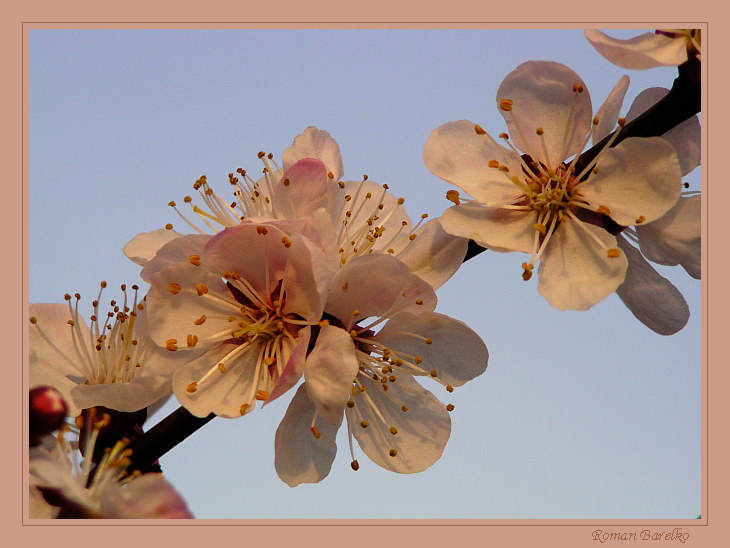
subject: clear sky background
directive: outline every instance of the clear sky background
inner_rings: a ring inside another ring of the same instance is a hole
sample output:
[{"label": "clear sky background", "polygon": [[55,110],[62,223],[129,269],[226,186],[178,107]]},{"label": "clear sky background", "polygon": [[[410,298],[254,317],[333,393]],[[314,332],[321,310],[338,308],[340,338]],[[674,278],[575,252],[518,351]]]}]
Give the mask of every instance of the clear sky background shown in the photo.
[{"label": "clear sky background", "polygon": [[[450,204],[444,198],[448,185],[425,170],[421,154],[429,132],[447,121],[470,119],[495,136],[506,128],[493,100],[503,78],[525,60],[550,60],[567,64],[585,80],[596,110],[623,73],[632,77],[623,112],[637,93],[650,86],[671,87],[677,69],[626,72],[602,59],[576,30],[44,30],[30,30],[30,302],[62,302],[64,293],[80,292],[89,308],[101,280],[109,282],[104,301],[119,297],[118,285],[138,283],[139,268],[122,254],[122,246],[135,235],[173,223],[181,232],[184,226],[166,203],[192,193],[192,183],[202,174],[222,196],[229,192],[227,174],[240,167],[253,173],[259,170],[258,150],[279,154],[310,124],[326,130],[339,142],[347,181],[365,175],[403,197],[412,219],[424,212],[435,218]],[[425,473],[401,476],[379,468],[355,448],[361,470],[352,472],[344,427],[331,474],[321,483],[290,488],[278,479],[273,465],[275,430],[289,403],[287,396],[242,419],[217,418],[162,458],[163,469],[198,518],[695,518],[701,512],[701,329],[700,284],[679,268],[659,270],[682,290],[692,312],[688,325],[676,335],[662,338],[641,325],[614,294],[587,312],[562,312],[550,307],[537,292],[537,277],[526,283],[521,277],[524,255],[486,252],[467,262],[440,290],[437,311],[467,322],[486,342],[491,356],[487,373],[450,394],[429,386],[443,401],[454,404],[451,438],[441,459]],[[172,400],[151,422],[178,408]],[[699,168],[686,179],[699,190]],[[638,35],[638,31],[613,31],[616,36]]]}]

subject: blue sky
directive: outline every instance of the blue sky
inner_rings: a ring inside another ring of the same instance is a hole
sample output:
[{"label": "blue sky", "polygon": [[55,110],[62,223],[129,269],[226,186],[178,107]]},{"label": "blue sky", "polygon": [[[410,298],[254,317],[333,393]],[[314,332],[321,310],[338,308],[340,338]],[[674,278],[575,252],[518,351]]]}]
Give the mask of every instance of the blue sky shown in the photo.
[{"label": "blue sky", "polygon": [[[259,170],[258,150],[279,154],[310,124],[326,130],[340,143],[347,181],[365,174],[404,198],[410,216],[438,216],[449,204],[443,196],[450,187],[427,171],[422,160],[423,144],[432,130],[449,120],[470,119],[494,135],[505,129],[493,99],[503,78],[525,60],[550,60],[567,64],[585,80],[596,110],[621,75],[632,77],[623,113],[635,95],[647,87],[670,87],[677,70],[623,71],[597,55],[577,30],[60,30],[30,30],[30,302],[61,302],[65,293],[81,293],[89,304],[104,279],[111,288],[139,282],[138,269],[120,250],[135,234],[180,221],[166,203],[191,193],[192,184],[203,173],[218,192],[227,190],[227,174],[238,168]],[[198,518],[693,518],[701,513],[701,454],[700,283],[678,269],[659,269],[683,292],[692,312],[688,325],[676,335],[662,338],[641,325],[614,294],[587,312],[562,312],[551,308],[537,292],[535,278],[526,284],[521,278],[523,255],[486,252],[466,263],[440,291],[437,311],[464,321],[482,336],[490,351],[488,372],[447,397],[454,406],[451,438],[442,458],[426,472],[410,476],[388,473],[359,454],[360,470],[353,473],[344,435],[330,476],[318,484],[289,488],[277,478],[273,463],[273,435],[287,405],[286,397],[243,419],[216,419],[161,459],[164,470]],[[699,190],[698,169],[685,179]],[[178,407],[171,401],[156,419]],[[640,31],[612,32],[629,37]]]}]

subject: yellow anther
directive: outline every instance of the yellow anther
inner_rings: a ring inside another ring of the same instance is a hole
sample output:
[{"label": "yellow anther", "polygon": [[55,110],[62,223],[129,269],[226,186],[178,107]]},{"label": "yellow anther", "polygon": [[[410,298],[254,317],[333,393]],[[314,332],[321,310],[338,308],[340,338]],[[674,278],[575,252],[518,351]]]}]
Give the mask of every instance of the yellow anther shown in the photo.
[{"label": "yellow anther", "polygon": [[454,406],[453,404],[449,404],[446,406],[446,410],[450,412],[454,410]]},{"label": "yellow anther", "polygon": [[646,217],[642,215],[635,220],[635,224],[642,224],[646,219]]},{"label": "yellow anther", "polygon": [[185,196],[184,198],[184,202],[186,203],[190,203],[192,202],[192,198],[189,196]]},{"label": "yellow anther", "polygon": [[361,420],[360,426],[363,428],[367,428],[369,425],[368,421],[363,420],[362,422]]},{"label": "yellow anther", "polygon": [[401,197],[400,196],[397,200],[397,204],[400,205],[402,205],[404,203],[405,199]]},{"label": "yellow anther", "polygon": [[357,460],[353,460],[351,463],[351,468],[355,471],[357,471],[359,468],[359,464]]},{"label": "yellow anther", "polygon": [[193,334],[189,334],[188,333],[186,343],[187,341],[187,347],[192,348],[196,346],[198,342],[198,337]]},{"label": "yellow anther", "polygon": [[165,229],[170,230],[174,229],[173,228],[173,225],[171,223],[167,223],[165,226]]},{"label": "yellow anther", "polygon": [[166,349],[169,351],[176,351],[177,349],[177,340],[175,339],[168,339],[165,344]]},{"label": "yellow anther", "polygon": [[499,138],[507,140],[509,139],[509,135],[507,133],[503,132],[499,134]]},{"label": "yellow anther", "polygon": [[288,248],[292,245],[292,242],[290,238],[285,236],[286,237],[283,237],[281,241],[282,241],[283,245]]},{"label": "yellow anther", "polygon": [[426,338],[424,342],[425,342],[425,344],[429,345],[433,343],[433,340],[430,338]]},{"label": "yellow anther", "polygon": [[446,199],[458,205],[460,204],[459,193],[458,191],[454,190],[448,190],[446,194]]},{"label": "yellow anther", "polygon": [[475,129],[475,132],[479,135],[484,135],[487,133],[481,126],[477,124],[474,129]]},{"label": "yellow anther", "polygon": [[223,273],[223,277],[227,279],[237,280],[241,278],[241,275],[231,270],[227,270]]},{"label": "yellow anther", "polygon": [[436,377],[437,377],[437,371],[432,369],[429,373],[430,376],[435,378]]},{"label": "yellow anther", "polygon": [[596,209],[596,213],[604,215],[610,215],[610,210],[608,207],[601,205]]},{"label": "yellow anther", "polygon": [[538,136],[542,136],[544,133],[544,129],[541,127],[536,128],[536,131],[535,131]]},{"label": "yellow anther", "polygon": [[217,367],[220,372],[222,373],[226,373],[228,371],[223,363],[219,363]]},{"label": "yellow anther", "polygon": [[582,93],[584,90],[583,86],[580,84],[574,84],[573,87],[573,92],[578,93]]},{"label": "yellow anther", "polygon": [[389,454],[391,457],[395,457],[397,455],[397,451],[395,449],[391,449],[389,452]]},{"label": "yellow anther", "polygon": [[533,264],[529,264],[525,262],[525,263],[522,264],[523,272],[522,277],[524,281],[525,281],[529,280],[532,276],[532,271],[534,267],[534,265]]},{"label": "yellow anther", "polygon": [[176,205],[175,201],[170,201],[169,203],[168,201],[168,206],[172,207],[176,207]]},{"label": "yellow anther", "polygon": [[423,301],[422,299],[418,299],[414,302],[418,305],[423,305]]},{"label": "yellow anther", "polygon": [[540,223],[535,223],[533,226],[534,229],[544,235],[546,234],[546,227],[544,224]]},{"label": "yellow anther", "polygon": [[618,121],[617,120],[619,126],[623,128],[626,123],[626,119],[624,118],[619,118]]},{"label": "yellow anther", "polygon": [[593,126],[594,125],[598,125],[600,121],[599,116],[595,116],[592,121]]},{"label": "yellow anther", "polygon": [[410,409],[405,405],[404,404],[401,408],[403,412],[406,412]]},{"label": "yellow anther", "polygon": [[200,326],[198,325],[202,325],[206,320],[207,319],[205,315],[201,315],[199,318],[194,321],[194,324]]},{"label": "yellow anther", "polygon": [[397,379],[398,378],[394,375],[392,375],[388,377],[388,381],[391,382],[391,383],[396,381]]},{"label": "yellow anther", "polygon": [[334,178],[334,174],[332,172],[328,172],[327,175],[327,177],[331,180],[335,179]]},{"label": "yellow anther", "polygon": [[616,258],[620,257],[620,250],[616,248],[612,248],[607,250],[607,257],[610,258]]},{"label": "yellow anther", "polygon": [[415,356],[414,361],[415,364],[421,364],[423,361],[421,357],[419,356]]},{"label": "yellow anther", "polygon": [[269,366],[274,365],[276,362],[276,358],[272,356],[268,356],[263,360],[264,365]]},{"label": "yellow anther", "polygon": [[244,415],[247,411],[250,406],[248,403],[246,403],[241,405],[239,410],[241,415]]},{"label": "yellow anther", "polygon": [[310,429],[313,435],[316,439],[319,439],[320,437],[320,433],[318,429],[316,427],[312,426]]},{"label": "yellow anther", "polygon": [[267,391],[261,390],[257,390],[255,394],[255,399],[261,401],[265,401],[269,398],[269,394]]},{"label": "yellow anther", "polygon": [[488,167],[493,168],[499,168],[500,166],[500,165],[499,161],[493,159],[488,162]]},{"label": "yellow anther", "polygon": [[342,181],[338,182],[338,186],[342,189],[344,189],[345,185],[344,182],[340,182]]},{"label": "yellow anther", "polygon": [[71,295],[67,294],[66,295],[65,293],[64,298],[66,301],[70,301],[71,299]]},{"label": "yellow anther", "polygon": [[30,323],[35,324],[37,323],[37,317],[33,316],[32,315],[29,319]]},{"label": "yellow anther", "polygon": [[196,284],[196,289],[198,296],[201,296],[208,293],[208,289],[203,283],[200,283]]},{"label": "yellow anther", "polygon": [[396,435],[398,432],[397,428],[395,427],[390,427],[390,429],[389,430],[392,435]]},{"label": "yellow anther", "polygon": [[191,382],[186,388],[186,392],[191,393],[193,393],[197,391],[197,382]]},{"label": "yellow anther", "polygon": [[258,234],[264,235],[268,234],[268,230],[265,226],[261,225],[258,225],[256,229]]},{"label": "yellow anther", "polygon": [[499,102],[499,106],[501,110],[508,111],[512,111],[513,101],[509,99],[504,99]]},{"label": "yellow anther", "polygon": [[354,311],[353,309],[352,316],[354,317],[358,316],[360,313],[361,312],[357,309],[355,309]]},{"label": "yellow anther", "polygon": [[201,264],[201,259],[200,255],[190,255],[189,258],[189,262],[194,265],[196,266],[200,266]]},{"label": "yellow anther", "polygon": [[348,400],[346,404],[347,407],[349,408],[353,408],[355,406],[355,402],[352,400]]},{"label": "yellow anther", "polygon": [[318,321],[318,326],[320,327],[324,327],[329,325],[329,320],[325,319]]},{"label": "yellow anther", "polygon": [[454,389],[453,386],[449,385],[446,385],[446,390],[450,393],[452,393]]},{"label": "yellow anther", "polygon": [[290,184],[290,180],[287,178],[285,178],[282,182],[282,184],[286,187],[288,187]]}]

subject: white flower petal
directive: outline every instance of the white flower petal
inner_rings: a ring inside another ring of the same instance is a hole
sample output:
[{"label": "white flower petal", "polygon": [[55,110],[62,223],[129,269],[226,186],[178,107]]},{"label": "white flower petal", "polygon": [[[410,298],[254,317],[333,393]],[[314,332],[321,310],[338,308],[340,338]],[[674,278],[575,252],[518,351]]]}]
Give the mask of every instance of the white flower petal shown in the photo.
[{"label": "white flower petal", "polygon": [[672,266],[680,263],[690,276],[699,280],[701,276],[701,195],[687,197],[680,197],[676,205],[665,215],[653,223],[636,227],[641,251],[647,259],[659,264]]},{"label": "white flower petal", "polygon": [[329,191],[335,192],[338,187],[328,178],[325,164],[315,158],[303,158],[287,169],[280,180],[274,186],[271,202],[278,218],[302,218],[310,215],[319,208],[326,207],[329,202]]},{"label": "white flower petal", "polygon": [[593,129],[592,140],[594,144],[599,142],[613,132],[616,127],[623,101],[629,86],[630,80],[628,76],[624,75],[619,80],[610,93],[603,105],[597,110],[595,115],[598,119],[598,123]]},{"label": "white flower petal", "polygon": [[501,208],[488,208],[473,204],[462,204],[446,209],[439,220],[445,231],[453,235],[471,239],[479,244],[492,250],[504,252],[511,251],[532,252],[534,246],[536,214],[533,210],[526,211]]},{"label": "white flower petal", "polygon": [[[297,390],[276,432],[275,443],[275,466],[278,476],[291,487],[304,483],[317,483],[328,475],[337,450],[335,440],[339,425],[329,425],[320,418],[315,421],[316,407],[307,397],[306,382]],[[319,437],[315,437],[311,429],[313,421]]]},{"label": "white flower petal", "polygon": [[[401,374],[395,382],[384,385],[366,376],[360,377],[366,390],[353,397],[355,407],[345,409],[349,429],[357,440],[362,451],[374,462],[384,468],[399,473],[414,473],[423,471],[439,459],[450,436],[451,420],[448,412],[443,404],[408,375]],[[369,424],[365,429],[360,425],[363,419]],[[396,451],[395,455],[391,457],[391,450]]]},{"label": "white flower petal", "polygon": [[[395,312],[412,308],[419,308],[432,311],[436,304],[436,295],[430,284],[411,273],[405,263],[387,255],[374,253],[355,258],[346,264],[332,281],[325,311],[341,320],[348,330],[354,322],[371,317],[382,317]],[[416,304],[419,299],[423,304]]]},{"label": "white flower petal", "polygon": [[687,43],[685,37],[675,38],[653,33],[645,33],[627,40],[615,39],[596,29],[586,29],[585,35],[596,51],[613,64],[623,68],[638,70],[648,69],[660,66],[677,66],[687,61]]},{"label": "white flower petal", "polygon": [[442,227],[438,219],[432,219],[426,223],[418,230],[416,239],[401,253],[396,247],[395,251],[399,259],[405,263],[412,272],[429,283],[436,289],[445,283],[462,266],[468,245],[468,239],[448,234]]},{"label": "white flower petal", "polygon": [[655,332],[661,335],[671,335],[682,329],[687,323],[690,313],[687,303],[676,287],[663,277],[644,259],[639,251],[628,243],[623,237],[617,238],[619,247],[625,252],[629,262],[624,282],[616,290],[617,294],[638,320]]},{"label": "white flower petal", "polygon": [[140,274],[143,280],[149,283],[152,276],[156,273],[168,266],[175,264],[189,262],[191,256],[195,255],[201,256],[205,245],[211,239],[211,235],[194,234],[182,236],[174,239],[161,247],[153,258],[147,262]]},{"label": "white flower petal", "polygon": [[[700,165],[701,155],[701,130],[699,118],[696,114],[660,136],[673,146],[678,156],[682,175],[686,175]],[[630,121],[642,114],[664,97],[670,91],[664,88],[655,87],[643,90],[634,100],[626,116],[626,120]]]},{"label": "white flower petal", "polygon": [[610,210],[609,216],[619,224],[625,226],[654,221],[663,215],[676,204],[681,192],[681,174],[676,154],[673,147],[661,138],[628,138],[615,147],[602,151],[597,163],[599,172],[590,176],[586,181],[577,186],[575,192],[596,207],[605,206]]},{"label": "white flower petal", "polygon": [[282,155],[284,170],[286,170],[298,161],[304,158],[313,158],[321,160],[324,164],[329,172],[333,174],[333,180],[336,181],[340,180],[344,173],[339,147],[337,143],[330,135],[327,131],[317,129],[316,127],[310,126],[294,139],[293,145],[286,149]]},{"label": "white flower petal", "polygon": [[[488,353],[487,348],[479,336],[464,323],[439,313],[427,312],[420,314],[402,312],[390,319],[385,325],[372,339],[389,348],[394,352],[419,356],[422,360],[421,368],[425,371],[413,374],[427,375],[431,370],[436,371],[438,379],[445,384],[459,386],[483,373],[487,369]],[[432,340],[432,344],[426,344],[422,338],[412,337],[413,333]]]},{"label": "white flower petal", "polygon": [[[217,363],[239,345],[233,344],[220,344],[191,362],[180,367],[173,376],[173,391],[179,402],[192,414],[198,417],[205,417],[211,413],[224,417],[231,418],[242,416],[241,406],[252,402],[257,381],[262,375],[257,369],[259,350],[258,345],[250,345],[249,350],[236,356],[234,360],[227,362],[225,372],[217,371]],[[198,383],[196,391],[190,393],[187,388],[194,382]],[[212,374],[201,383],[201,378],[212,369]],[[253,409],[251,405],[247,412]]]},{"label": "white flower petal", "polygon": [[498,144],[487,134],[478,134],[475,130],[475,124],[466,120],[443,124],[432,132],[424,146],[424,161],[427,168],[435,175],[461,188],[478,201],[489,206],[499,206],[517,201],[523,193],[503,171],[487,166],[492,159],[510,168],[510,173],[519,174],[521,169],[519,161],[512,151]]},{"label": "white flower petal", "polygon": [[173,230],[164,229],[160,229],[155,231],[139,234],[130,240],[123,248],[123,253],[131,260],[144,268],[150,260],[151,261],[159,250],[166,244],[183,235]]},{"label": "white flower petal", "polygon": [[[548,301],[551,305],[559,309],[587,310],[616,290],[623,281],[628,264],[626,257],[622,252],[618,257],[608,257],[607,249],[616,249],[616,238],[603,229],[587,224],[581,223],[582,229],[575,220],[565,218],[554,232],[540,260],[538,290]],[[591,232],[602,244],[585,232]]]},{"label": "white flower petal", "polygon": [[106,384],[81,384],[74,387],[71,391],[71,395],[75,404],[80,408],[85,409],[101,405],[108,408],[123,412],[133,412],[147,407],[168,396],[172,393],[171,377],[147,375],[135,378],[129,382],[118,382]]},{"label": "white flower petal", "polygon": [[304,372],[304,376],[308,395],[311,401],[315,403],[318,413],[327,424],[338,425],[342,422],[345,405],[350,396],[353,383],[359,369],[359,365],[353,340],[348,332],[341,328],[327,325],[321,328],[317,337],[315,346],[307,358]]},{"label": "white flower petal", "polygon": [[[530,155],[532,159],[554,168],[569,157],[581,151],[592,125],[593,114],[590,96],[582,79],[567,66],[555,62],[529,61],[520,65],[503,80],[497,92],[497,107],[507,123],[510,136],[516,147]],[[506,111],[499,107],[502,100],[512,100],[511,111]],[[539,127],[544,131],[542,138],[535,133]],[[576,93],[573,86],[579,86],[583,92]],[[547,151],[547,158],[543,149],[543,142]]]}]

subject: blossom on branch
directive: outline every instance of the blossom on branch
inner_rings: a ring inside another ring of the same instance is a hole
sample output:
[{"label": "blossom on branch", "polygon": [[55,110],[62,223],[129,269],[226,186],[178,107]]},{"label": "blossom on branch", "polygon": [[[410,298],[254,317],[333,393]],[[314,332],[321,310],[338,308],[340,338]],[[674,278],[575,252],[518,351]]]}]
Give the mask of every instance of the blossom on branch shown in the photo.
[{"label": "blossom on branch", "polygon": [[[375,252],[391,254],[407,263],[410,269],[437,288],[451,277],[463,262],[468,240],[447,234],[436,220],[425,222],[427,215],[423,214],[417,223],[412,222],[403,205],[404,201],[391,193],[387,184],[379,185],[369,180],[365,174],[360,181],[341,181],[344,172],[338,144],[326,131],[309,126],[283,153],[283,167],[279,167],[272,154],[258,153],[264,165],[262,177],[256,180],[242,168],[228,175],[233,189],[234,202],[226,201],[210,187],[205,176],[198,179],[194,185],[203,206],[197,206],[189,195],[184,199],[203,226],[196,224],[180,211],[175,201],[169,203],[189,227],[199,234],[214,234],[224,229],[248,222],[264,224],[273,220],[297,220],[319,215],[329,220],[329,226],[317,224],[322,230],[317,234],[309,233],[306,237],[322,246],[334,264],[344,264],[354,257]],[[181,235],[170,227],[138,235],[126,245],[124,251],[130,259],[144,266],[164,244]]]},{"label": "blossom on branch", "polygon": [[179,361],[179,356],[173,356],[160,350],[149,338],[149,325],[144,300],[137,300],[138,286],[131,287],[135,295],[130,299],[127,294],[126,287],[122,286],[123,298],[121,302],[111,301],[109,310],[103,317],[99,302],[107,282],[102,282],[98,298],[92,302],[93,312],[88,326],[79,311],[80,295],[65,295],[66,304],[54,303],[30,303],[29,364],[30,387],[45,385],[57,388],[69,406],[69,414],[75,417],[84,409],[101,406],[123,412],[134,412],[153,405],[160,406],[172,394],[171,375]]},{"label": "blossom on branch", "polygon": [[[506,122],[510,133],[499,134],[506,146],[500,145],[478,125],[465,120],[447,123],[433,131],[424,148],[424,160],[430,172],[470,193],[472,199],[464,199],[454,190],[446,195],[455,205],[444,212],[441,222],[447,232],[472,239],[482,246],[497,251],[519,251],[531,254],[523,265],[523,279],[530,280],[535,265],[540,261],[538,290],[555,308],[586,310],[612,293],[623,283],[628,265],[626,255],[618,246],[616,235],[628,226],[648,223],[660,218],[677,203],[681,188],[680,166],[674,148],[661,138],[627,138],[611,149],[612,140],[578,173],[576,163],[601,120],[593,115],[590,97],[583,81],[569,68],[558,63],[530,61],[522,64],[505,78],[497,92],[497,105]],[[598,112],[615,117],[623,94],[617,91]]]},{"label": "blossom on branch", "polygon": [[[316,345],[307,359],[304,372],[304,383],[297,391],[277,431],[275,465],[280,478],[291,486],[320,481],[327,476],[336,453],[335,437],[342,420],[346,417],[351,454],[353,436],[365,454],[378,465],[398,473],[415,473],[428,468],[440,457],[450,434],[450,405],[445,405],[416,381],[415,377],[431,379],[444,386],[448,392],[483,373],[487,367],[488,351],[479,336],[461,322],[435,312],[436,296],[432,287],[414,274],[400,260],[381,254],[373,254],[355,258],[343,267],[330,284],[325,310],[327,321],[318,327]],[[356,471],[359,465],[353,454],[352,466]]]}]

